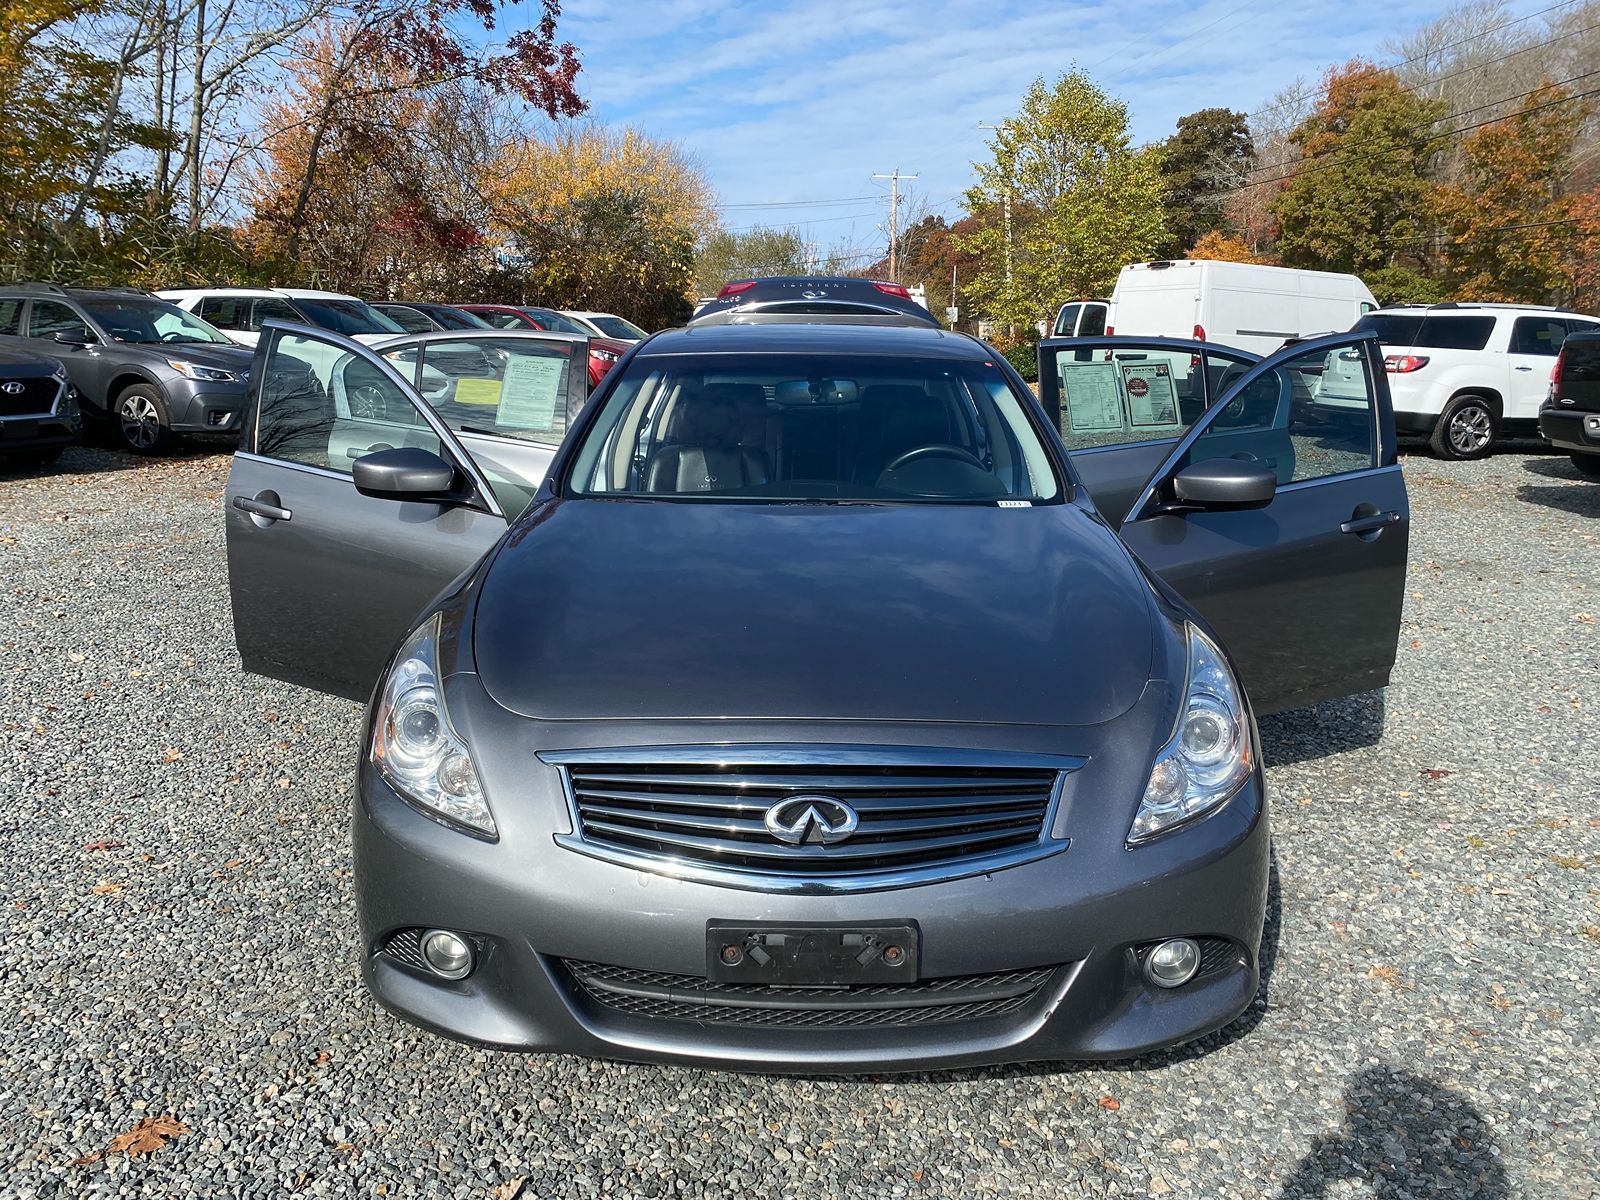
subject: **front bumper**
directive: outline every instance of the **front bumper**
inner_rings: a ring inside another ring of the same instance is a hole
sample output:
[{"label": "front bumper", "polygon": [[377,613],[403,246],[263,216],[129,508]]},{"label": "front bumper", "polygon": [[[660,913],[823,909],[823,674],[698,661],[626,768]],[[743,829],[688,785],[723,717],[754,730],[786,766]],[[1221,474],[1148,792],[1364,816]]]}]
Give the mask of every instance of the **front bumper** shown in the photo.
[{"label": "front bumper", "polygon": [[180,379],[167,385],[171,426],[176,433],[238,433],[241,427],[246,395],[246,385],[220,385]]},{"label": "front bumper", "polygon": [[[955,1067],[997,1062],[1125,1057],[1193,1039],[1228,1024],[1249,1006],[1259,986],[1257,959],[1266,904],[1269,840],[1260,768],[1226,806],[1190,827],[1131,851],[1123,843],[1132,806],[1092,803],[1083,787],[1062,817],[1073,840],[1060,854],[989,874],[886,891],[813,895],[778,894],[693,882],[596,859],[555,844],[554,835],[570,830],[558,771],[537,762],[514,779],[479,764],[501,831],[493,843],[447,829],[405,802],[364,762],[354,814],[354,850],[364,978],[378,1002],[409,1021],[450,1036],[497,1047],[779,1072],[874,1072]],[[680,1004],[614,1004],[578,979],[592,964],[633,973],[705,977],[708,920],[809,925],[915,921],[921,929],[920,979],[943,981],[1046,969],[1024,1000],[992,1008],[957,1008],[949,1019],[756,1025],[711,1019],[684,994]],[[1231,948],[1218,966],[1184,987],[1166,991],[1144,983],[1133,948],[1173,936],[1197,936]],[[479,938],[478,967],[454,983],[429,974],[412,955],[391,953],[397,931],[448,928]],[[886,744],[906,744],[903,731],[888,730]]]},{"label": "front bumper", "polygon": [[1547,407],[1541,410],[1539,417],[1540,433],[1551,445],[1570,452],[1600,454],[1600,414],[1588,412]]},{"label": "front bumper", "polygon": [[14,416],[0,416],[0,454],[47,449],[71,444],[77,441],[82,432],[83,423],[76,393],[70,391],[58,399],[47,412]]}]

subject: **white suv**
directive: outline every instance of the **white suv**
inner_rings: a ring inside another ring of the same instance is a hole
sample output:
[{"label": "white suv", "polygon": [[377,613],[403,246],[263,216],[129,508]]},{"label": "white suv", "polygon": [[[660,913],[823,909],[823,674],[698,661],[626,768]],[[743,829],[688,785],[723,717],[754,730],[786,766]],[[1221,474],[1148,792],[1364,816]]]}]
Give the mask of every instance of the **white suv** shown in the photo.
[{"label": "white suv", "polygon": [[261,287],[257,288],[222,287],[162,290],[155,294],[209,322],[239,345],[255,347],[263,320],[277,319],[325,329],[363,341],[377,341],[404,333],[402,327],[355,296],[311,289]]},{"label": "white suv", "polygon": [[1536,433],[1539,409],[1548,392],[1550,373],[1565,337],[1574,332],[1600,331],[1600,319],[1546,306],[1487,303],[1446,303],[1429,306],[1405,305],[1376,310],[1361,317],[1354,328],[1376,331],[1382,345],[1398,431],[1427,434],[1433,452],[1441,458],[1470,459],[1488,455],[1500,433]]}]

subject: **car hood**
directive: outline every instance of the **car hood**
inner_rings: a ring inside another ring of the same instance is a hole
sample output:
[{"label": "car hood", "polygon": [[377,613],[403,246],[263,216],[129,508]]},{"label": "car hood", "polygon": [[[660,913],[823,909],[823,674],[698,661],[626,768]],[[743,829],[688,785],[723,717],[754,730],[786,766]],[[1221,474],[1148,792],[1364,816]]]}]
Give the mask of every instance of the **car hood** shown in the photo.
[{"label": "car hood", "polygon": [[550,503],[515,530],[483,579],[473,624],[477,672],[491,697],[507,710],[535,718],[792,718],[1082,725],[1108,721],[1132,707],[1150,676],[1157,619],[1150,588],[1108,529],[1074,506],[760,505],[663,501],[571,500]]},{"label": "car hood", "polygon": [[201,343],[168,343],[159,345],[139,344],[138,349],[164,360],[188,361],[198,365],[237,372],[248,370],[254,353],[239,346]]},{"label": "car hood", "polygon": [[58,360],[29,352],[0,348],[0,372],[11,378],[42,376],[49,376],[61,368]]}]

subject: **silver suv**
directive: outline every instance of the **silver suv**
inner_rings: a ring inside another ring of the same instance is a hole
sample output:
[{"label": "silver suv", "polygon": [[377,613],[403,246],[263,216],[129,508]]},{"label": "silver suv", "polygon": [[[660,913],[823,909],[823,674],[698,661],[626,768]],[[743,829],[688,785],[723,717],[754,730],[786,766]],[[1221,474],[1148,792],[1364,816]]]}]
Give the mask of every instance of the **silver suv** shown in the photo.
[{"label": "silver suv", "polygon": [[1429,306],[1403,305],[1376,310],[1361,317],[1353,328],[1376,332],[1382,345],[1398,430],[1427,435],[1433,452],[1441,458],[1470,459],[1487,455],[1502,434],[1536,435],[1539,410],[1548,393],[1551,370],[1568,334],[1600,330],[1600,318],[1551,307],[1492,303],[1447,303]]}]

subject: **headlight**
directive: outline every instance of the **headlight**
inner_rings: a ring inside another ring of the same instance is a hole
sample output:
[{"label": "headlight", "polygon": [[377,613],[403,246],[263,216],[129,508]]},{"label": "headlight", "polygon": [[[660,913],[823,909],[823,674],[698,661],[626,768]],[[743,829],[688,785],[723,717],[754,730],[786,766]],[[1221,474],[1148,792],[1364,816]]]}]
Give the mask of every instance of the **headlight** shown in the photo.
[{"label": "headlight", "polygon": [[450,724],[436,663],[440,619],[437,613],[407,638],[384,685],[375,719],[370,758],[385,780],[402,796],[427,811],[480,833],[495,835],[497,830],[482,791],[469,749]]},{"label": "headlight", "polygon": [[620,360],[621,354],[608,349],[590,346],[589,355],[595,360],[609,364],[614,363]]},{"label": "headlight", "polygon": [[203,382],[236,382],[243,377],[239,374],[231,371],[205,366],[184,360],[166,360],[169,366],[191,380]]},{"label": "headlight", "polygon": [[1158,754],[1127,839],[1130,845],[1138,844],[1213,811],[1227,801],[1250,774],[1253,762],[1248,723],[1239,689],[1216,644],[1190,624],[1187,628],[1189,663],[1184,707],[1174,734]]}]

